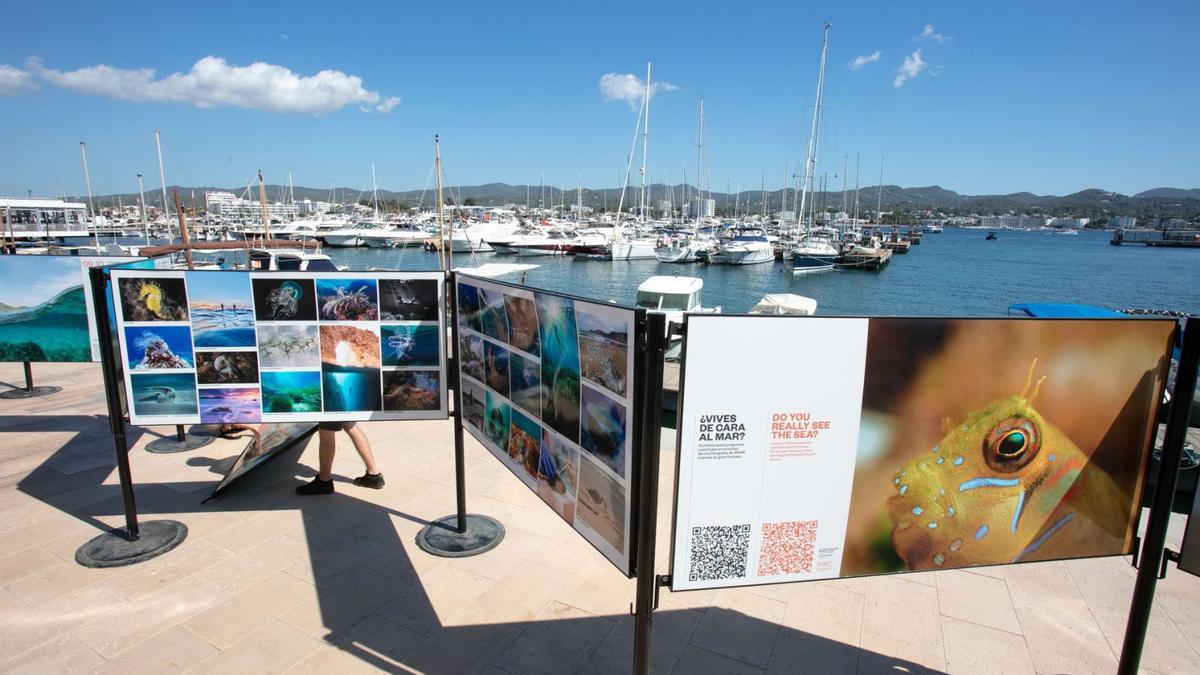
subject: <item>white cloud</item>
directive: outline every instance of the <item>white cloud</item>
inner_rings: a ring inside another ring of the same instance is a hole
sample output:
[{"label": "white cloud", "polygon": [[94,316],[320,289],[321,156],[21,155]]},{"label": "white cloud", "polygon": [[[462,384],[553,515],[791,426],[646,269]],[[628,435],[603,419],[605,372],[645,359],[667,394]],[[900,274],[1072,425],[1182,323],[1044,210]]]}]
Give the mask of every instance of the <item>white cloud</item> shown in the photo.
[{"label": "white cloud", "polygon": [[33,80],[32,76],[26,71],[7,64],[0,64],[0,95],[12,95],[24,90],[36,88],[36,84]]},{"label": "white cloud", "polygon": [[912,39],[917,40],[933,40],[940,44],[948,41],[952,38],[943,35],[936,32],[935,27],[931,24],[925,24],[921,33]]},{"label": "white cloud", "polygon": [[895,88],[901,87],[909,80],[914,78],[929,67],[922,57],[922,49],[917,49],[909,55],[905,57],[901,65],[897,70],[897,74],[893,82]]},{"label": "white cloud", "polygon": [[[607,73],[600,78],[599,83],[600,90],[605,101],[619,100],[625,101],[635,110],[641,106],[642,99],[645,93],[645,82],[635,75],[629,74]],[[650,91],[651,98],[660,91],[673,91],[679,89],[676,85],[663,81],[651,82]]]},{"label": "white cloud", "polygon": [[870,63],[875,62],[880,60],[882,52],[878,50],[869,55],[863,55],[857,56],[854,60],[849,63],[850,70],[857,70]]},{"label": "white cloud", "polygon": [[156,80],[154,69],[120,69],[101,64],[66,72],[45,68],[40,59],[33,57],[26,61],[28,70],[49,84],[81,93],[133,101],[176,102],[203,108],[229,106],[292,114],[321,115],[330,113],[349,105],[358,105],[361,110],[388,113],[401,101],[398,97],[384,97],[379,92],[365,89],[360,77],[333,70],[324,70],[310,76],[298,75],[286,67],[259,62],[244,66],[229,65],[222,57],[206,56],[196,62],[187,73],[175,73]]}]

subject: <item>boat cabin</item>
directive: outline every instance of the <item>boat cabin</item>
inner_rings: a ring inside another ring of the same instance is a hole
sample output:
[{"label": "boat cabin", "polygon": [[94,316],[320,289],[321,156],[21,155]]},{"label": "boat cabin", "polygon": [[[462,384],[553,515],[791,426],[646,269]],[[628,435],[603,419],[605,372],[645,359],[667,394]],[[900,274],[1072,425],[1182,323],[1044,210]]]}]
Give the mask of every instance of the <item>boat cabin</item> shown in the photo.
[{"label": "boat cabin", "polygon": [[701,290],[703,286],[703,280],[695,277],[653,276],[644,281],[637,289],[636,306],[653,311],[670,312],[679,312],[694,311],[701,306]]}]

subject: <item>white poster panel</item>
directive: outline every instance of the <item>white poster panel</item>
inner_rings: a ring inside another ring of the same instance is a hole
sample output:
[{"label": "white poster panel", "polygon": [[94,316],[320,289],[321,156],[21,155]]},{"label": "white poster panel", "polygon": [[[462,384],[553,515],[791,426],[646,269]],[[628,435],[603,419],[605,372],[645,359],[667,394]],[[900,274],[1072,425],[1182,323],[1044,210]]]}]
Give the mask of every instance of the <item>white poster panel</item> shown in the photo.
[{"label": "white poster panel", "polygon": [[686,401],[678,427],[680,453],[672,588],[682,590],[827,578],[839,574],[858,441],[867,335],[866,319],[770,320],[762,317],[726,318],[689,315],[687,325]]},{"label": "white poster panel", "polygon": [[125,384],[131,406],[131,424],[140,425],[436,419],[447,418],[444,300],[444,276],[439,272],[253,272],[218,270],[113,270],[111,274]]},{"label": "white poster panel", "polygon": [[630,574],[633,445],[635,311],[460,275],[457,279],[459,353],[464,428],[625,574]]}]

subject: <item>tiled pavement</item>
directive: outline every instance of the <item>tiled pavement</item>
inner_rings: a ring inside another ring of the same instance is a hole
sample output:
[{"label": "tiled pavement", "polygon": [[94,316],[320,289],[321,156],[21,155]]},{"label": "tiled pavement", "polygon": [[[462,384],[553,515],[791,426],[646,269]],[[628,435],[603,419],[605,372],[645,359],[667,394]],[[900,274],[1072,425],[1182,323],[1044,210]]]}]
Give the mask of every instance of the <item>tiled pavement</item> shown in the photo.
[{"label": "tiled pavement", "polygon": [[[455,506],[450,423],[371,423],[366,428],[389,484],[382,492],[359,489],[342,480],[334,497],[298,499],[292,489],[312,475],[316,442],[277,459],[216,500],[201,504],[241,443],[219,441],[188,453],[155,456],[142,448],[167,429],[131,430],[137,443],[131,457],[142,519],[173,517],[187,524],[191,534],[181,548],[148,563],[116,570],[87,570],[73,563],[74,550],[103,528],[123,522],[97,366],[37,365],[39,383],[64,386],[53,398],[0,402],[0,668],[7,672],[291,672],[626,673],[631,664],[633,582],[625,579],[470,438],[466,441],[469,509],[503,521],[509,534],[499,548],[478,557],[455,560],[434,558],[418,550],[413,537],[427,519],[450,514]],[[679,594],[664,590],[654,629],[653,661],[657,673],[858,672],[1049,673],[1114,672],[1135,573],[1124,559],[1111,558]],[[1143,665],[1151,672],[1200,672],[1200,581],[1173,569],[1159,589]],[[673,437],[665,433],[658,570],[666,572]],[[344,478],[362,472],[356,456],[343,437],[336,472]],[[3,364],[0,382],[18,382],[21,368]],[[1173,523],[1172,540],[1177,546],[1182,521]]]}]

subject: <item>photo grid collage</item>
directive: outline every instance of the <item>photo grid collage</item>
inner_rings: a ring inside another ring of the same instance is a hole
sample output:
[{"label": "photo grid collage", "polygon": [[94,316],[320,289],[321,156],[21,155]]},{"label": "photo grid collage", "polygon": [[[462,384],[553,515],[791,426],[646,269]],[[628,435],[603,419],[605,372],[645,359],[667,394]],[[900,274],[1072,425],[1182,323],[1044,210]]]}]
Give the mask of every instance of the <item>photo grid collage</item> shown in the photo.
[{"label": "photo grid collage", "polygon": [[632,471],[633,355],[629,348],[634,331],[635,311],[461,277],[457,284],[459,351],[464,427],[543,500],[619,568],[628,573]]},{"label": "photo grid collage", "polygon": [[442,346],[442,281],[440,273],[280,274],[213,270],[146,272],[113,270],[113,289],[132,424],[203,424],[445,418],[447,409],[442,375],[446,366]]}]

